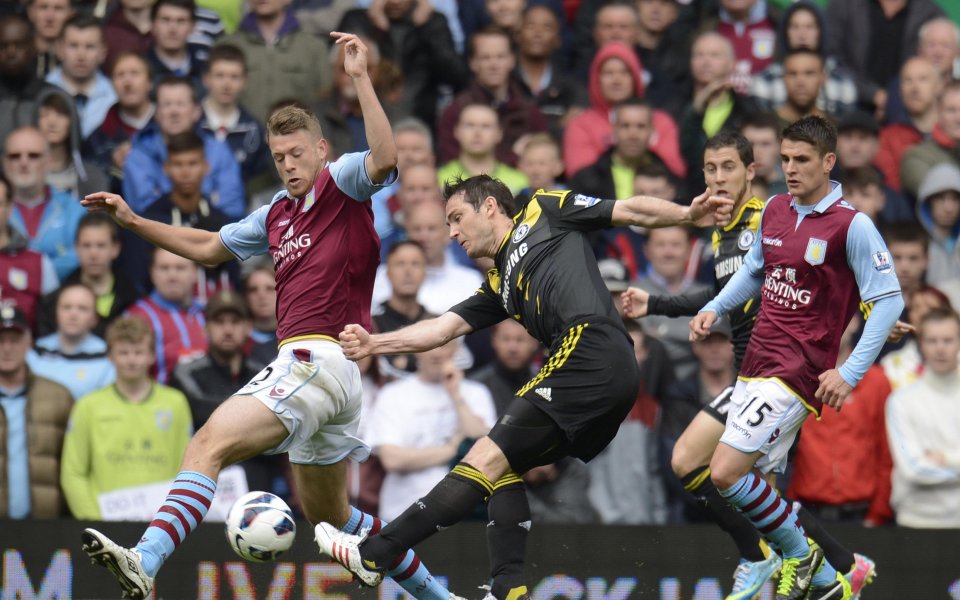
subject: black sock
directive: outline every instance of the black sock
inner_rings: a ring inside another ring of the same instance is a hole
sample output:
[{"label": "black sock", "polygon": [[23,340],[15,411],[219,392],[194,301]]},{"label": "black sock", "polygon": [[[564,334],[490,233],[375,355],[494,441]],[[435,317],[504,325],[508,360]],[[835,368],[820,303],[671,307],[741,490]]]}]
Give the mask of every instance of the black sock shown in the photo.
[{"label": "black sock", "polygon": [[454,525],[491,494],[494,486],[483,474],[469,465],[461,462],[425,496],[409,507],[396,519],[384,527],[380,533],[365,540],[360,546],[362,559],[380,569],[387,567],[403,552],[419,543],[440,529]]},{"label": "black sock", "polygon": [[526,544],[531,522],[531,515],[523,480],[516,473],[510,472],[495,483],[493,492],[488,501],[488,516],[487,533],[488,547],[491,569],[491,594],[499,600],[516,600],[528,592],[523,580],[523,570]]},{"label": "black sock", "polygon": [[751,562],[758,562],[766,559],[762,549],[760,535],[750,522],[721,496],[710,478],[709,466],[701,466],[680,479],[686,491],[694,496],[710,517],[717,525],[732,537],[742,558]]},{"label": "black sock", "polygon": [[798,516],[807,536],[812,539],[821,547],[828,562],[842,574],[848,572],[855,564],[855,556],[838,541],[829,534],[816,517],[801,505],[799,505]]}]

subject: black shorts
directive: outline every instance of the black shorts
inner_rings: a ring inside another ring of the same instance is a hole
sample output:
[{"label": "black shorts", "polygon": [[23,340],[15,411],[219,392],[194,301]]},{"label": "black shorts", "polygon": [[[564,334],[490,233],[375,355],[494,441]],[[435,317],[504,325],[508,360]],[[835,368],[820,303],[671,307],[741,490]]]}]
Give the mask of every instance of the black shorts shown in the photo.
[{"label": "black shorts", "polygon": [[727,415],[730,405],[730,401],[734,387],[731,386],[726,388],[706,405],[702,409],[702,411],[714,418],[722,424],[726,424]]},{"label": "black shorts", "polygon": [[595,318],[572,325],[565,336],[551,348],[550,358],[538,374],[517,392],[517,396],[490,432],[490,438],[501,448],[514,471],[522,473],[533,467],[554,462],[562,457],[571,456],[588,461],[602,451],[616,435],[620,425],[635,403],[639,390],[639,370],[630,339],[619,325],[608,319]]}]

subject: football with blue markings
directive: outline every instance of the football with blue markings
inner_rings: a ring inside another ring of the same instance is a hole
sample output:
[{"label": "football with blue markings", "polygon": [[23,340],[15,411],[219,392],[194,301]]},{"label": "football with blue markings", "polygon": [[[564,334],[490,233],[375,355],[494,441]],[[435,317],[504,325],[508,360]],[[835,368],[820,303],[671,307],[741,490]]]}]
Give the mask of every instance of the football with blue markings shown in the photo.
[{"label": "football with blue markings", "polygon": [[260,491],[253,491],[242,496],[233,504],[226,518],[225,531],[229,544],[238,555],[246,560],[259,563],[272,561],[290,548],[294,540],[296,527],[292,511],[282,499],[273,494]]}]

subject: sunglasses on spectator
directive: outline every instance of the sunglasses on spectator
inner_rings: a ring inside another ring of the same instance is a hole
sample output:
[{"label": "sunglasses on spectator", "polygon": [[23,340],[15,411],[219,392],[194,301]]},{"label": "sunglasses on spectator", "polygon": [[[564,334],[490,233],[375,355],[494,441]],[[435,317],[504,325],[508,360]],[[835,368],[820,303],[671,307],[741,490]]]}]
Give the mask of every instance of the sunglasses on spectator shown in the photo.
[{"label": "sunglasses on spectator", "polygon": [[42,158],[43,154],[39,152],[25,152],[21,153],[14,152],[5,154],[8,160],[14,161],[26,158],[33,161],[38,160]]}]

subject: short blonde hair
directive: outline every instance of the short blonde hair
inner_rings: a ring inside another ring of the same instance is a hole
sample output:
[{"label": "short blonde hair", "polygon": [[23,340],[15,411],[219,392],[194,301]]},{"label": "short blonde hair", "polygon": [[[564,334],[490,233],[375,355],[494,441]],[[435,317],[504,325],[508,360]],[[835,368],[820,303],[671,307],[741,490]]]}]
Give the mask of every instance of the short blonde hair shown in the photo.
[{"label": "short blonde hair", "polygon": [[105,334],[105,339],[107,344],[108,352],[112,350],[117,343],[123,342],[136,344],[147,341],[152,352],[154,350],[155,340],[155,335],[153,330],[147,322],[142,319],[131,316],[121,316],[112,322],[107,328]]},{"label": "short blonde hair", "polygon": [[267,123],[267,131],[268,137],[275,136],[288,135],[300,130],[305,130],[318,138],[323,138],[322,131],[319,121],[314,113],[306,108],[295,106],[285,106],[278,109],[271,114]]}]

